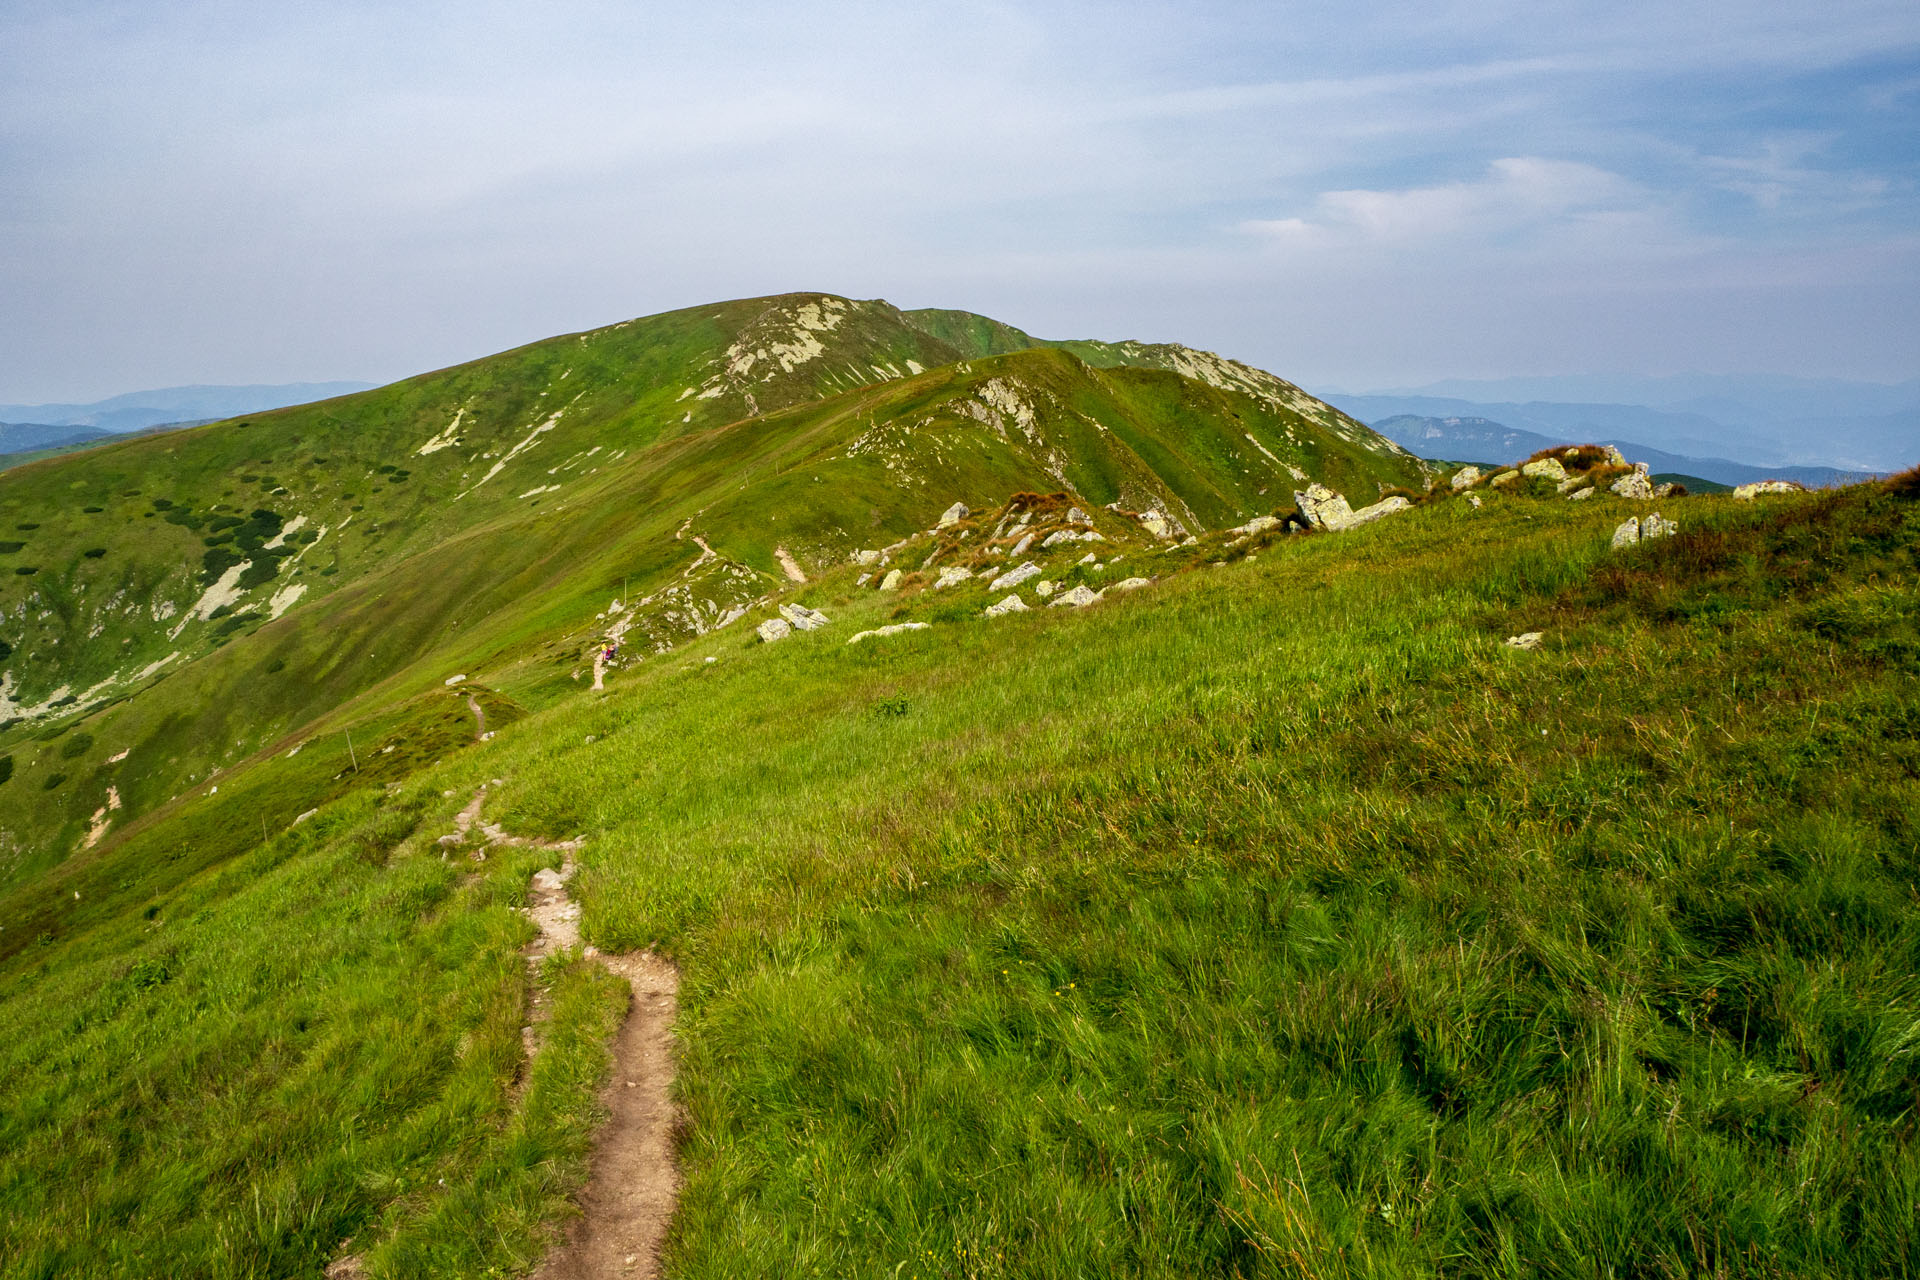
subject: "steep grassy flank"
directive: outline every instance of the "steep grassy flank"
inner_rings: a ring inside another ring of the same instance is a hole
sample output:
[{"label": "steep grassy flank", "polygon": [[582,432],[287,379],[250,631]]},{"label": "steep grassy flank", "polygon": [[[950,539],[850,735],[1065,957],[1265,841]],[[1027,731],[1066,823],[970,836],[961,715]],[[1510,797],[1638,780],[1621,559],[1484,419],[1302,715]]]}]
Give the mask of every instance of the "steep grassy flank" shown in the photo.
[{"label": "steep grassy flank", "polygon": [[[487,486],[450,497],[428,466],[454,449],[433,451],[410,477],[369,467],[376,483],[341,515],[270,491],[255,508],[129,494],[97,511],[66,512],[25,533],[57,545],[52,523],[96,521],[106,548],[32,596],[46,647],[19,654],[8,670],[42,671],[41,652],[72,653],[66,677],[100,681],[59,700],[103,707],[87,715],[17,723],[0,740],[18,772],[0,828],[0,884],[29,882],[91,839],[109,860],[119,830],[252,756],[381,715],[457,673],[498,678],[510,699],[533,706],[556,694],[593,640],[594,619],[623,593],[641,599],[649,648],[678,642],[759,601],[785,578],[775,550],[784,547],[813,573],[928,526],[955,497],[984,506],[1020,489],[1072,489],[1079,501],[1166,512],[1184,528],[1207,529],[1286,505],[1299,474],[1365,493],[1418,480],[1416,463],[1327,431],[1259,387],[1224,389],[1169,372],[1091,368],[1058,349],[958,364],[698,430],[680,423],[651,442],[630,422],[618,450],[579,437],[530,500]],[[210,483],[225,482],[221,450],[255,427],[168,436]],[[191,594],[231,581],[234,596],[202,621],[169,613],[168,583],[189,577]],[[404,384],[351,399],[362,419],[392,408],[379,397],[426,394]],[[92,579],[88,566],[118,562],[122,578]],[[851,311],[831,337],[871,319]],[[333,440],[328,467],[339,470],[346,447]],[[593,382],[578,362],[567,386]],[[778,378],[757,385],[770,398],[784,385]]]},{"label": "steep grassy flank", "polygon": [[[605,698],[569,698],[200,875],[145,909],[73,920],[0,968],[6,1109],[5,1273],[312,1275],[348,1232],[376,1275],[510,1274],[530,1257],[533,1225],[575,1177],[604,997],[580,988],[552,1094],[516,1112],[507,1101],[521,857],[460,868],[429,843],[483,778],[509,779],[490,815],[527,834],[586,835],[581,888],[589,937],[603,947],[659,943],[682,969],[682,1078],[691,1119],[672,1275],[1912,1275],[1920,1102],[1920,507],[1875,488],[1751,505],[1688,498],[1662,507],[1683,534],[1624,553],[1607,550],[1617,509],[1494,494],[1476,513],[1463,501],[1338,536],[1267,539],[1089,610],[982,620],[980,583],[905,598],[856,591],[843,567],[801,597],[829,611],[830,629],[760,646],[735,631],[618,675]],[[1226,554],[1219,538],[1194,549],[1125,551],[1130,573]],[[931,630],[845,646],[853,630],[914,616]]]}]

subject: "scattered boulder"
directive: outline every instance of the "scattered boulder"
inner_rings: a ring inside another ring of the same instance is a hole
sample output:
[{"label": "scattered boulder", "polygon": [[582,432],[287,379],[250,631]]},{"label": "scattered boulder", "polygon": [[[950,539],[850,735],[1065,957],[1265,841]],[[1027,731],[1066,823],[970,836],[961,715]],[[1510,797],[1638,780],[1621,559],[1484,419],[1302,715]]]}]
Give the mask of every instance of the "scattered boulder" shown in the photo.
[{"label": "scattered boulder", "polygon": [[1543,638],[1543,632],[1528,632],[1510,637],[1504,642],[1506,646],[1524,650],[1534,650],[1538,649]]},{"label": "scattered boulder", "polygon": [[1296,491],[1294,497],[1301,515],[1311,527],[1332,532],[1343,531],[1400,511],[1410,509],[1412,505],[1404,496],[1394,495],[1358,510],[1353,510],[1343,496],[1317,483],[1313,483],[1304,491]]},{"label": "scattered boulder", "polygon": [[1588,477],[1581,475],[1571,475],[1559,482],[1556,487],[1556,492],[1563,494],[1581,486],[1590,484]]},{"label": "scattered boulder", "polygon": [[795,630],[810,631],[821,629],[828,625],[830,620],[822,613],[797,604],[784,604],[780,606],[780,614]]},{"label": "scattered boulder", "polygon": [[1678,523],[1664,518],[1657,513],[1652,513],[1643,518],[1630,518],[1617,527],[1612,536],[1611,547],[1616,550],[1648,540],[1671,536],[1678,531]]},{"label": "scattered boulder", "polygon": [[1794,481],[1777,479],[1749,483],[1735,487],[1731,495],[1736,499],[1750,500],[1759,496],[1805,492],[1804,486]]},{"label": "scattered boulder", "polygon": [[1133,591],[1151,585],[1151,579],[1140,577],[1132,577],[1112,584],[1104,590],[1115,591]]},{"label": "scattered boulder", "polygon": [[1654,498],[1666,498],[1674,495],[1681,487],[1675,482],[1665,482],[1654,488]]},{"label": "scattered boulder", "polygon": [[846,642],[850,646],[871,637],[881,637],[918,630],[929,629],[929,624],[922,622],[906,622],[886,626],[857,633]]},{"label": "scattered boulder", "polygon": [[1483,505],[1481,497],[1477,494],[1469,494],[1467,500],[1473,508],[1478,509]]},{"label": "scattered boulder", "polygon": [[1589,499],[1593,497],[1596,491],[1595,487],[1587,486],[1576,491],[1569,496],[1569,501],[1579,501]]},{"label": "scattered boulder", "polygon": [[446,679],[443,683],[447,686],[453,686],[463,682],[468,678],[465,674],[456,674]]},{"label": "scattered boulder", "polygon": [[1173,529],[1164,514],[1157,511],[1151,511],[1140,514],[1139,520],[1142,526],[1155,538],[1161,540],[1170,540],[1173,536]]},{"label": "scattered boulder", "polygon": [[1228,531],[1239,535],[1252,536],[1281,527],[1283,520],[1270,515],[1262,515],[1255,517],[1244,524]]},{"label": "scattered boulder", "polygon": [[971,513],[969,508],[962,502],[954,502],[942,515],[936,526],[942,529],[951,527],[957,524]]},{"label": "scattered boulder", "polygon": [[891,592],[898,589],[903,573],[901,569],[893,569],[886,574],[881,581],[878,589]]},{"label": "scattered boulder", "polygon": [[1071,506],[1068,511],[1065,518],[1069,523],[1085,525],[1091,523],[1090,518],[1086,512],[1077,506]]},{"label": "scattered boulder", "polygon": [[1523,476],[1546,479],[1557,484],[1567,478],[1565,469],[1559,459],[1544,458],[1522,465],[1519,470]]},{"label": "scattered boulder", "polygon": [[1606,446],[1609,464],[1615,466],[1624,466],[1628,464],[1624,455],[1616,446]]},{"label": "scattered boulder", "polygon": [[1095,530],[1090,529],[1078,532],[1062,528],[1047,536],[1040,544],[1043,549],[1059,544],[1077,541],[1086,542],[1105,541],[1104,536]]},{"label": "scattered boulder", "polygon": [[788,622],[781,618],[774,618],[761,622],[755,629],[762,642],[770,643],[789,637],[792,629]]},{"label": "scattered boulder", "polygon": [[1036,584],[1035,591],[1042,598],[1050,597],[1058,589],[1056,584],[1049,580],[1042,580]]},{"label": "scattered boulder", "polygon": [[1512,482],[1521,476],[1519,471],[1510,469],[1501,472],[1493,476],[1488,483],[1492,486],[1503,486]]},{"label": "scattered boulder", "polygon": [[1657,496],[1645,471],[1636,470],[1615,480],[1610,486],[1610,491],[1621,497],[1636,500],[1650,500]]},{"label": "scattered boulder", "polygon": [[1094,591],[1085,585],[1081,584],[1066,592],[1060,594],[1049,602],[1050,607],[1065,606],[1079,608],[1095,603],[1102,598],[1102,593]]},{"label": "scattered boulder", "polygon": [[1034,542],[1037,535],[1032,532],[1028,532],[1016,543],[1009,554],[1014,557],[1025,554]]},{"label": "scattered boulder", "polygon": [[1315,529],[1338,529],[1347,527],[1353,516],[1351,507],[1343,496],[1314,481],[1305,490],[1294,492],[1296,507],[1309,526]]},{"label": "scattered boulder", "polygon": [[984,611],[984,616],[988,618],[994,618],[1013,613],[1031,611],[1028,607],[1016,592],[1008,596],[996,603],[987,607]]},{"label": "scattered boulder", "polygon": [[1015,587],[1038,575],[1042,571],[1036,563],[1029,561],[1009,570],[993,580],[989,585],[989,591],[997,592]]},{"label": "scattered boulder", "polygon": [[1469,465],[1455,473],[1451,479],[1451,487],[1456,492],[1470,487],[1479,481],[1483,475],[1479,466]]},{"label": "scattered boulder", "polygon": [[863,549],[855,553],[855,561],[862,566],[872,566],[878,564],[881,558],[881,551],[874,549]]},{"label": "scattered boulder", "polygon": [[940,590],[971,579],[974,575],[972,570],[961,566],[951,566],[943,569],[934,585],[934,590]]}]

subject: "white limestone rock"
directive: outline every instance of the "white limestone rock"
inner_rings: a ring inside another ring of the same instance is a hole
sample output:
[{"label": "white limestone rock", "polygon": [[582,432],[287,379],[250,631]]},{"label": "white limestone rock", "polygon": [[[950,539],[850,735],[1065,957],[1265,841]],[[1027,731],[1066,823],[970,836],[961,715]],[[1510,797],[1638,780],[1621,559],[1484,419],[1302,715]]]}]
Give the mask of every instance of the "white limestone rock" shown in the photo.
[{"label": "white limestone rock", "polygon": [[1052,546],[1076,541],[1083,542],[1105,541],[1104,536],[1095,530],[1090,529],[1076,532],[1072,530],[1062,529],[1051,534],[1039,544],[1043,549]]},{"label": "white limestone rock", "polygon": [[865,549],[855,552],[855,562],[863,566],[873,566],[880,562],[882,552],[876,549]]},{"label": "white limestone rock", "polygon": [[780,606],[780,614],[794,629],[802,631],[814,631],[826,627],[830,621],[826,615],[802,605],[788,603]]},{"label": "white limestone rock", "polygon": [[1580,489],[1569,496],[1569,501],[1580,501],[1589,499],[1593,497],[1596,491],[1595,487],[1590,486]]},{"label": "white limestone rock", "polygon": [[1104,590],[1111,591],[1133,591],[1151,585],[1152,580],[1144,577],[1132,577],[1112,584]]},{"label": "white limestone rock", "polygon": [[1510,637],[1504,642],[1506,646],[1524,650],[1534,650],[1538,649],[1543,638],[1543,632],[1528,632]]},{"label": "white limestone rock", "polygon": [[1061,594],[1049,601],[1049,607],[1059,607],[1064,606],[1078,608],[1095,603],[1101,599],[1102,593],[1094,591],[1085,585],[1081,584]]},{"label": "white limestone rock", "polygon": [[1677,522],[1663,518],[1656,512],[1643,518],[1641,522],[1640,537],[1643,541],[1672,536],[1678,529]]},{"label": "white limestone rock", "polygon": [[1085,525],[1090,523],[1090,518],[1086,512],[1077,506],[1071,506],[1065,517],[1068,523]]},{"label": "white limestone rock", "polygon": [[954,502],[943,514],[935,527],[941,529],[952,527],[962,521],[970,514],[970,509],[962,502]]},{"label": "white limestone rock", "polygon": [[1467,499],[1468,503],[1475,509],[1481,508],[1483,504],[1481,497],[1477,494],[1468,494]]},{"label": "white limestone rock", "polygon": [[1034,542],[1037,535],[1032,532],[1028,532],[1017,542],[1009,553],[1011,557],[1018,557],[1026,553]]},{"label": "white limestone rock", "polygon": [[1774,479],[1739,485],[1733,490],[1732,497],[1741,500],[1751,500],[1760,496],[1805,492],[1804,486],[1794,481]]},{"label": "white limestone rock", "polygon": [[1016,587],[1039,574],[1042,570],[1036,563],[1029,561],[1009,570],[993,580],[989,585],[989,591],[998,592]]},{"label": "white limestone rock", "polygon": [[934,585],[934,590],[941,590],[971,579],[974,575],[972,570],[961,566],[950,566],[942,570]]},{"label": "white limestone rock", "polygon": [[1609,487],[1611,492],[1623,498],[1638,500],[1651,500],[1656,496],[1646,472],[1636,470],[1615,480]]},{"label": "white limestone rock", "polygon": [[1282,519],[1269,515],[1263,515],[1255,517],[1244,524],[1228,531],[1247,536],[1253,536],[1280,527],[1283,523]]},{"label": "white limestone rock", "polygon": [[1315,482],[1304,491],[1295,491],[1294,498],[1302,517],[1314,528],[1334,532],[1350,529],[1394,513],[1410,509],[1412,505],[1405,497],[1394,495],[1358,510],[1351,509],[1345,497]]},{"label": "white limestone rock", "polygon": [[1617,550],[1637,544],[1641,539],[1640,518],[1630,517],[1616,528],[1611,539],[1611,548]]},{"label": "white limestone rock", "polygon": [[846,642],[849,646],[874,637],[883,637],[913,631],[929,629],[929,624],[922,622],[907,622],[905,623],[893,624],[857,633]]},{"label": "white limestone rock", "polygon": [[792,629],[788,622],[781,618],[774,618],[761,622],[755,629],[762,642],[770,643],[789,637]]},{"label": "white limestone rock", "polygon": [[903,571],[899,569],[892,569],[882,578],[878,589],[891,592],[897,590],[903,575]]},{"label": "white limestone rock", "polygon": [[1457,492],[1470,487],[1479,481],[1483,475],[1479,466],[1467,465],[1454,474],[1450,481],[1452,489]]},{"label": "white limestone rock", "polygon": [[1524,464],[1520,469],[1521,474],[1525,476],[1546,479],[1557,484],[1566,479],[1566,471],[1559,460],[1552,458],[1546,458]]},{"label": "white limestone rock", "polygon": [[1036,584],[1035,590],[1037,594],[1044,599],[1053,595],[1058,588],[1056,583],[1049,580],[1042,580]]},{"label": "white limestone rock", "polygon": [[988,618],[994,618],[1014,613],[1031,611],[1016,592],[985,608],[983,615]]},{"label": "white limestone rock", "polygon": [[1490,486],[1504,486],[1511,483],[1519,478],[1520,472],[1516,470],[1506,470],[1494,475],[1488,482]]}]

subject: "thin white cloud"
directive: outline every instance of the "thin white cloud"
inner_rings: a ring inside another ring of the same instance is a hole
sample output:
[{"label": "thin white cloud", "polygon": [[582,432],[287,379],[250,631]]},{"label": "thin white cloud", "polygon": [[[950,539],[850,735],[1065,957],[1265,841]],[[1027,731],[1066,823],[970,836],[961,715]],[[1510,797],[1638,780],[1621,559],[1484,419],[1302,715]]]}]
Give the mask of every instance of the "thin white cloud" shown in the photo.
[{"label": "thin white cloud", "polygon": [[1416,246],[1463,237],[1505,236],[1592,215],[1621,213],[1646,198],[1638,186],[1615,174],[1585,163],[1536,157],[1510,157],[1493,160],[1484,176],[1473,180],[1391,190],[1349,189],[1324,192],[1315,200],[1312,215],[1243,222],[1243,229],[1283,243]]}]

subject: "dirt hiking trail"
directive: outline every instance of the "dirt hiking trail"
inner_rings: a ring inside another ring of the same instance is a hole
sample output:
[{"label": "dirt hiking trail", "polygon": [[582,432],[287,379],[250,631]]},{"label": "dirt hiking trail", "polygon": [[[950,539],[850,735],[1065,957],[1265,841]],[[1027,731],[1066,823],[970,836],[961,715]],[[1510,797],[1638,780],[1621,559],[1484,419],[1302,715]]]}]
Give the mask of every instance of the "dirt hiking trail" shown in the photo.
[{"label": "dirt hiking trail", "polygon": [[[611,1075],[600,1097],[610,1116],[596,1137],[589,1180],[580,1197],[582,1215],[533,1275],[536,1280],[650,1280],[658,1274],[660,1247],[675,1206],[680,1183],[673,1157],[673,1137],[679,1114],[671,1093],[675,1070],[671,1032],[677,1009],[678,973],[670,963],[648,951],[609,956],[589,946],[582,953],[628,983],[631,995],[627,1016],[613,1043]],[[526,913],[539,932],[524,951],[531,975],[547,956],[580,947],[580,908],[568,892],[579,840],[552,842],[512,836],[480,817],[487,789],[484,785],[456,818],[457,834],[441,838],[447,845],[464,845],[476,826],[487,843],[546,849],[560,855],[557,865],[533,873]],[[538,983],[523,1034],[529,1064],[539,1049],[541,1027],[549,1015]],[[484,861],[484,848],[468,855]]]}]

